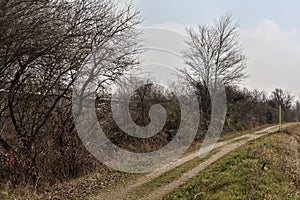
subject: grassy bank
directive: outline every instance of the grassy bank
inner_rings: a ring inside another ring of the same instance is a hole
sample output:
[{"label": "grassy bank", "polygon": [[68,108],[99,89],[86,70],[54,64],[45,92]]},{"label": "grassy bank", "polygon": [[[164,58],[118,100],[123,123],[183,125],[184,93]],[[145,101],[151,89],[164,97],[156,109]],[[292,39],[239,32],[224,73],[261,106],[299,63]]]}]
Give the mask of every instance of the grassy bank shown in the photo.
[{"label": "grassy bank", "polygon": [[288,129],[282,133],[277,133],[250,143],[250,144],[226,156],[222,159],[214,164],[197,176],[165,198],[166,199],[225,199],[285,199],[300,199],[296,192],[300,189],[299,162],[299,157],[300,149],[299,145],[300,139],[300,126],[296,126]]}]

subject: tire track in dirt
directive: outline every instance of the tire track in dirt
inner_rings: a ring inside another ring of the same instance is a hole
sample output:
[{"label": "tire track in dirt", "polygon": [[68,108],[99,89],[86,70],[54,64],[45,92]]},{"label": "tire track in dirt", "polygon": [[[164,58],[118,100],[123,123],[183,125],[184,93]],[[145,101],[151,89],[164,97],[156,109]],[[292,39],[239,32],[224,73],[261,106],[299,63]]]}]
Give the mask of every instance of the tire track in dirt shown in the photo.
[{"label": "tire track in dirt", "polygon": [[221,158],[233,151],[243,146],[248,143],[248,142],[256,139],[268,134],[269,133],[264,133],[266,134],[256,135],[252,135],[248,138],[244,140],[234,143],[232,143],[223,147],[222,147],[220,151],[212,155],[211,157],[200,164],[195,168],[189,171],[184,174],[178,179],[167,185],[155,191],[145,198],[142,199],[146,199],[152,200],[156,199],[160,199],[176,189],[177,188],[185,183],[189,180],[194,177],[209,166]]},{"label": "tire track in dirt", "polygon": [[[164,196],[168,194],[184,183],[188,180],[195,176],[200,172],[213,163],[227,154],[246,144],[250,141],[257,139],[267,134],[276,132],[279,129],[278,126],[273,126],[256,132],[252,134],[246,134],[236,138],[216,143],[214,149],[221,148],[218,152],[212,155],[211,157],[204,161],[195,168],[189,171],[184,174],[178,179],[167,185],[154,191],[143,199],[160,199]],[[141,186],[146,183],[151,181],[167,172],[172,170],[179,166],[196,158],[200,156],[198,151],[182,158],[163,167],[136,180],[131,181],[126,184],[128,185],[122,185],[102,193],[88,199],[97,200],[101,199],[105,200],[110,199],[126,199],[127,194],[131,191]]]}]

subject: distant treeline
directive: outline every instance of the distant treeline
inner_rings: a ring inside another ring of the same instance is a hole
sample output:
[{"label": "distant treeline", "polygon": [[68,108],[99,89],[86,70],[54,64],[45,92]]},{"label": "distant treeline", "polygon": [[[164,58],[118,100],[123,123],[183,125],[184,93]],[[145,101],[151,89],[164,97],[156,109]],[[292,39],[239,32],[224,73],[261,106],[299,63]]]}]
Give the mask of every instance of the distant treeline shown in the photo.
[{"label": "distant treeline", "polygon": [[[132,151],[140,152],[141,151],[152,151],[160,148],[170,142],[177,132],[181,122],[181,114],[180,105],[175,95],[167,90],[148,81],[145,85],[136,90],[131,100],[130,109],[130,113],[135,123],[141,126],[148,125],[151,121],[149,114],[150,107],[156,104],[160,104],[166,109],[168,118],[162,131],[154,137],[147,139],[140,139],[129,136],[125,133],[115,124],[113,115],[110,111],[110,101],[108,97],[99,97],[98,102],[99,117],[101,124],[107,132],[107,134],[115,144]],[[223,131],[222,134],[227,134],[239,131],[244,131],[259,126],[269,124],[277,124],[279,119],[278,112],[280,105],[282,108],[282,122],[290,122],[299,121],[300,113],[300,105],[289,92],[281,89],[275,89],[269,97],[266,92],[257,90],[250,91],[247,89],[241,89],[237,86],[226,86],[227,108]],[[203,92],[203,87],[200,86],[198,92],[199,108],[201,115],[198,133],[195,142],[203,140],[211,120],[211,100],[208,94],[206,97]],[[184,87],[182,83],[177,87]],[[103,112],[104,109],[108,112]]]}]

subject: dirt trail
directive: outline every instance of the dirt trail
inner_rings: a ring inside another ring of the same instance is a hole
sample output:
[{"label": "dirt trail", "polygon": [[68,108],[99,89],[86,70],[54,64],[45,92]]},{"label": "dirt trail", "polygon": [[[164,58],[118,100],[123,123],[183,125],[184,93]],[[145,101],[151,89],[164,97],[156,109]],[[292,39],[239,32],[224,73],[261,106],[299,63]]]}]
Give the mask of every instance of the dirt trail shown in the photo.
[{"label": "dirt trail", "polygon": [[173,191],[180,186],[192,178],[219,159],[223,157],[229,153],[248,143],[249,141],[254,140],[267,134],[269,133],[263,133],[265,134],[257,135],[247,135],[248,137],[247,139],[228,145],[223,146],[220,151],[214,154],[208,159],[200,164],[195,168],[189,171],[184,174],[178,179],[171,183],[155,191],[145,198],[146,199],[160,199],[164,197],[166,195]]},{"label": "dirt trail", "polygon": [[[178,179],[165,186],[154,191],[148,196],[142,199],[160,199],[164,196],[171,192],[184,183],[196,175],[210,165],[222,157],[229,153],[246,144],[250,141],[254,140],[263,136],[267,134],[272,133],[278,131],[278,126],[273,126],[251,134],[246,134],[236,138],[230,140],[219,142],[215,145],[214,149],[220,148],[220,150],[209,158],[200,164],[195,168],[189,171],[184,174]],[[191,154],[165,166],[136,180],[129,182],[126,186],[122,185],[117,187],[112,190],[103,193],[89,199],[97,200],[102,199],[126,199],[126,195],[131,191],[154,179],[171,170],[189,161],[194,159],[199,156],[199,152]]]}]

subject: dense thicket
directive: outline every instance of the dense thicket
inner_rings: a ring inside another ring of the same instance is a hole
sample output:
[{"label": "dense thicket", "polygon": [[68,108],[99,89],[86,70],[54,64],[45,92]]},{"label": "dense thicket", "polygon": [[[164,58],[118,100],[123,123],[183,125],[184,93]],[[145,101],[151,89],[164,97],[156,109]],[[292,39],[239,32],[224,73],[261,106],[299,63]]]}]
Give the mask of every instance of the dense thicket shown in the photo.
[{"label": "dense thicket", "polygon": [[[299,103],[295,101],[293,96],[287,91],[280,89],[275,89],[270,96],[264,91],[255,90],[251,91],[245,88],[243,89],[237,86],[226,86],[227,106],[227,113],[222,134],[228,134],[233,132],[247,130],[259,126],[267,124],[274,124],[278,123],[278,114],[279,104],[282,108],[282,123],[299,121]],[[140,125],[146,125],[150,123],[149,114],[149,110],[153,104],[158,104],[163,105],[167,112],[168,119],[162,131],[154,137],[147,139],[139,139],[129,136],[122,132],[114,122],[112,114],[108,111],[106,115],[102,113],[103,126],[104,126],[108,136],[118,145],[129,150],[139,152],[141,151],[146,152],[155,150],[167,144],[175,135],[180,125],[180,105],[173,93],[164,88],[147,81],[144,86],[139,88],[135,93],[131,100],[130,108],[131,112],[131,116],[136,123]],[[207,131],[206,123],[210,124],[211,110],[210,112],[201,115],[200,123],[196,141],[202,141]],[[202,98],[203,89],[200,85],[198,95],[200,110],[204,106],[211,105],[211,100]],[[101,96],[99,99],[99,108],[103,110],[110,107],[110,101],[101,101]],[[183,84],[180,85],[169,86],[183,89]]]},{"label": "dense thicket", "polygon": [[117,7],[113,1],[109,0],[21,0],[0,0],[0,91],[1,95],[0,102],[0,138],[1,152],[0,179],[1,183],[9,182],[13,185],[24,183],[39,186],[43,184],[53,184],[59,180],[63,180],[82,175],[95,168],[96,163],[82,146],[75,131],[71,113],[72,87],[78,75],[77,73],[87,57],[96,50],[102,53],[101,61],[105,62],[105,65],[98,65],[97,72],[102,75],[97,87],[102,88],[136,65],[137,61],[135,55],[139,49],[135,25],[139,23],[137,14],[131,6],[121,9]]}]

